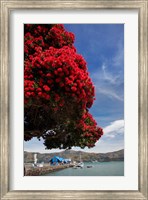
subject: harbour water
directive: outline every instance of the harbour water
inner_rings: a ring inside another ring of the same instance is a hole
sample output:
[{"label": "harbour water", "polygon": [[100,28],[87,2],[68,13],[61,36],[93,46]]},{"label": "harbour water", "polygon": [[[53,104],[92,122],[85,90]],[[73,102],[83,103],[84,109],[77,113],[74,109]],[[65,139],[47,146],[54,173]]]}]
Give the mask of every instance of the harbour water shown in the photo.
[{"label": "harbour water", "polygon": [[[124,161],[113,161],[111,162],[93,162],[95,163],[89,162],[85,162],[83,168],[76,168],[78,169],[72,168],[68,168],[58,171],[49,173],[43,176],[124,176]],[[88,166],[93,166],[89,168],[88,167]]]}]

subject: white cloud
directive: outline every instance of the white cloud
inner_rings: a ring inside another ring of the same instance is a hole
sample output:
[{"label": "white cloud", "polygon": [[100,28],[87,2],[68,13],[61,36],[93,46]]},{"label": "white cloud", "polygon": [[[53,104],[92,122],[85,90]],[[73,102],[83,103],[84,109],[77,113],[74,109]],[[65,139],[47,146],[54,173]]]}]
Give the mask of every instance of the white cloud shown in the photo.
[{"label": "white cloud", "polygon": [[120,76],[113,76],[112,73],[110,73],[107,69],[107,65],[105,64],[103,64],[101,68],[102,68],[103,73],[104,77],[104,81],[105,80],[112,84],[116,84],[117,80],[119,77]]},{"label": "white cloud", "polygon": [[49,150],[45,149],[45,147],[43,143],[44,142],[42,138],[41,139],[40,141],[36,138],[35,137],[33,138],[29,141],[25,142],[24,140],[24,151],[33,152],[47,153],[58,152],[63,151],[59,149],[55,149]]},{"label": "white cloud", "polygon": [[118,49],[117,53],[112,60],[113,61],[113,65],[119,67],[124,63],[124,55],[123,57],[124,53],[124,48],[121,41],[119,41],[117,45]]},{"label": "white cloud", "polygon": [[[110,123],[111,124],[103,128],[104,132],[104,134],[96,144],[94,148],[88,148],[82,149],[79,147],[74,147],[71,149],[78,151],[93,152],[100,153],[98,152],[103,153],[110,152],[119,150],[124,148],[124,142],[123,138],[117,141],[116,138],[117,135],[123,135],[124,129],[124,121],[123,119],[121,120],[117,120]],[[45,150],[45,146],[43,144],[43,140],[39,141],[35,138],[27,142],[24,142],[24,150],[29,152],[33,152],[48,153],[59,152],[64,151],[59,149]]]},{"label": "white cloud", "polygon": [[115,138],[109,139],[111,140],[107,140],[103,137],[105,136],[103,135],[96,144],[95,147],[91,148],[90,149],[86,147],[85,149],[82,149],[78,147],[71,148],[74,150],[79,151],[91,152],[98,153],[104,153],[116,151],[123,149],[124,149],[124,140],[122,139],[118,141],[117,142]]},{"label": "white cloud", "polygon": [[121,120],[117,120],[113,122],[111,122],[111,124],[107,126],[103,129],[104,131],[104,136],[106,137],[113,138],[118,135],[121,134],[125,133],[124,132],[124,120],[123,119]]},{"label": "white cloud", "polygon": [[111,88],[103,87],[98,87],[97,85],[96,90],[96,92],[104,95],[110,98],[113,98],[117,100],[122,101],[124,100],[123,96],[122,96],[113,90],[109,89]]},{"label": "white cloud", "polygon": [[96,90],[97,94],[102,94],[109,98],[114,99],[119,101],[123,101],[124,99],[123,91],[124,73],[123,65],[124,63],[124,48],[122,40],[118,40],[120,41],[117,44],[117,49],[116,53],[113,57],[109,59],[105,58],[102,61],[102,66],[99,67],[91,76],[94,83],[96,87]]}]

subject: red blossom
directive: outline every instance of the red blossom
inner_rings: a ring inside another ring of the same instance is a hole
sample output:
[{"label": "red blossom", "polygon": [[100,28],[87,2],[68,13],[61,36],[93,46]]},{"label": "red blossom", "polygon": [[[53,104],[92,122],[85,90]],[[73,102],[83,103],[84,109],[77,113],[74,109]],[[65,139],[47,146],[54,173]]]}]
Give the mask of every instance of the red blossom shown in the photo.
[{"label": "red blossom", "polygon": [[[51,114],[53,119],[58,119],[56,122],[59,126],[58,121],[62,120],[61,116],[66,115],[68,116],[66,121],[62,121],[63,125],[65,122],[65,131],[73,128],[74,133],[78,139],[76,144],[72,138],[71,145],[78,145],[82,147],[88,146],[89,148],[93,147],[96,141],[102,136],[103,132],[102,128],[99,127],[93,117],[88,111],[91,106],[92,106],[95,99],[95,88],[89,75],[86,62],[82,55],[78,54],[73,44],[74,42],[74,34],[66,31],[63,25],[34,25],[28,24],[25,25],[24,48],[25,57],[24,68],[24,97],[25,109],[29,109],[32,102],[39,107],[44,108],[46,107],[45,112]],[[44,142],[47,147],[52,146],[53,143]],[[49,137],[44,134],[43,138],[49,140]],[[61,143],[64,144],[64,140],[60,136]],[[43,119],[44,113],[42,109],[43,115],[38,119]],[[71,112],[73,105],[76,107]],[[78,116],[75,115],[75,111],[77,111]],[[36,108],[32,111],[36,112]],[[69,145],[66,142],[65,145]]]},{"label": "red blossom", "polygon": [[50,91],[50,88],[46,85],[43,86],[43,87],[46,92]]}]

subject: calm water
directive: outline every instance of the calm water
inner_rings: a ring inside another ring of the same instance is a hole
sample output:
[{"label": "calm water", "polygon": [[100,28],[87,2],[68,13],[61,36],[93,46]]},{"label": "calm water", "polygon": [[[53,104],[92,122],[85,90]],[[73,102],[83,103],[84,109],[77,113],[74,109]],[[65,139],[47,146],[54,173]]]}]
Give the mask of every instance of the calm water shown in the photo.
[{"label": "calm water", "polygon": [[[97,162],[93,163],[85,162],[84,164],[84,168],[77,168],[79,169],[69,168],[65,169],[55,172],[51,172],[53,173],[46,174],[46,176],[124,176],[124,162],[122,161],[116,161],[112,162]],[[92,165],[94,167],[90,168],[87,168],[88,165]]]}]

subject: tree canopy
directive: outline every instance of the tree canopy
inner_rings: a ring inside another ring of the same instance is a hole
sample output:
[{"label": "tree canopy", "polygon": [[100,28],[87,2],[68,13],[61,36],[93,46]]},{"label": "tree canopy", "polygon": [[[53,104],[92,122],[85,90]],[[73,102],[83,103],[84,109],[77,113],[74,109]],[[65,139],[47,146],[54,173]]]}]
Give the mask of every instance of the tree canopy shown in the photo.
[{"label": "tree canopy", "polygon": [[24,140],[27,141],[34,137],[43,138],[46,149],[59,148],[70,148],[73,146],[78,146],[82,148],[86,147],[86,146],[90,148],[94,146],[96,142],[102,136],[103,132],[102,128],[98,126],[92,115],[88,112],[95,99],[95,88],[89,75],[87,65],[82,55],[78,54],[74,45],[74,34],[65,30],[64,26],[60,24],[49,25],[37,24],[26,24],[24,28],[24,105],[24,119],[25,128],[24,133]]}]

